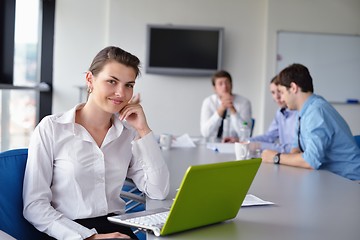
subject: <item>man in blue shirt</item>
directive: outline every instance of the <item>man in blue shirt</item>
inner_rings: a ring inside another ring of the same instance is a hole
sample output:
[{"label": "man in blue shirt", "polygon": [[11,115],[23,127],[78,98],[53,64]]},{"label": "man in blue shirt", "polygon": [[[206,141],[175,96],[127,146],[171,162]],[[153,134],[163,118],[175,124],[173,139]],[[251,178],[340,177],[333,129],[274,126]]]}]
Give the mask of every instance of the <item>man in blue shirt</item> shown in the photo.
[{"label": "man in blue shirt", "polygon": [[299,114],[299,118],[297,126],[298,132],[298,136],[293,146],[294,147],[289,154],[283,154],[270,150],[263,150],[262,157],[264,162],[272,162],[276,164],[281,164],[312,169],[324,169],[349,179],[354,180],[360,180],[360,150],[357,146],[350,129],[345,121],[337,111],[323,98],[313,93],[313,87],[312,78],[307,68],[300,64],[293,64],[279,72],[278,78],[280,86],[279,87],[281,98],[286,104],[289,109],[298,110]]},{"label": "man in blue shirt", "polygon": [[297,111],[287,109],[285,102],[281,100],[281,97],[278,88],[279,83],[276,76],[270,81],[270,90],[273,100],[278,104],[279,108],[276,112],[275,116],[269,127],[267,132],[265,134],[253,137],[249,140],[252,142],[259,143],[261,150],[269,149],[274,150],[281,153],[289,153],[292,147],[292,143],[296,137],[296,133],[295,129],[297,118]]}]

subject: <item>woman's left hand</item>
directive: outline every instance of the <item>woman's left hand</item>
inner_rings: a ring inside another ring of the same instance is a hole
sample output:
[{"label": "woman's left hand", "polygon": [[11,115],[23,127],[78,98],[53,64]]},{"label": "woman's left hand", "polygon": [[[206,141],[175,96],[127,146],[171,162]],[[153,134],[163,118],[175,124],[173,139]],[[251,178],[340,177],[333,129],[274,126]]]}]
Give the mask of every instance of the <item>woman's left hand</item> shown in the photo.
[{"label": "woman's left hand", "polygon": [[120,113],[120,121],[125,120],[133,127],[137,130],[140,136],[141,137],[142,137],[149,133],[151,130],[148,125],[146,119],[142,106],[139,103],[139,99],[135,99],[137,100],[130,101],[119,113]]}]

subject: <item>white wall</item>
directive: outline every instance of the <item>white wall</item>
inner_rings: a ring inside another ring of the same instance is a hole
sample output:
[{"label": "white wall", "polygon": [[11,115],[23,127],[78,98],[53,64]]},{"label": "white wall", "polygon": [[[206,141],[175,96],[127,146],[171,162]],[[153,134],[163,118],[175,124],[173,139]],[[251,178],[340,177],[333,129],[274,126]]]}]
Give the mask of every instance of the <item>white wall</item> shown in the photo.
[{"label": "white wall", "polygon": [[[276,30],[294,30],[339,33],[359,33],[360,21],[360,0],[322,0],[306,1],[284,0],[184,0],[139,0],[135,1],[113,0],[59,0],[56,4],[54,78],[54,94],[53,113],[64,111],[78,103],[79,92],[75,86],[85,85],[83,72],[86,71],[94,55],[102,48],[108,45],[117,45],[136,55],[144,62],[145,56],[145,37],[147,23],[211,26],[220,26],[225,28],[224,69],[230,71],[234,80],[234,91],[250,99],[253,109],[253,115],[256,119],[255,135],[266,129],[273,116],[276,107],[268,93],[268,82],[275,73],[276,35]],[[142,95],[142,103],[151,127],[157,133],[166,132],[176,134],[188,133],[192,135],[199,135],[200,106],[203,98],[212,93],[212,87],[209,78],[180,77],[153,75],[146,74],[144,68],[141,77],[137,80],[135,91]],[[360,128],[359,121],[352,121]]]},{"label": "white wall", "polygon": [[[276,39],[277,31],[283,30],[322,33],[347,34],[360,34],[360,0],[314,0],[310,1],[288,0],[269,0],[267,28],[266,67],[266,74],[268,79],[272,76],[276,74]],[[333,105],[342,115],[348,123],[354,135],[360,133],[360,105]],[[265,115],[265,122],[269,124],[272,118],[271,114],[273,111],[271,102],[265,101],[264,109]],[[270,94],[266,92],[265,100],[270,98]],[[313,79],[315,86],[316,84],[316,79]]]},{"label": "white wall", "polygon": [[93,58],[98,51],[106,45],[107,39],[106,27],[107,13],[108,8],[107,1],[89,0],[80,0],[76,1],[68,0],[56,0],[55,25],[54,52],[53,95],[53,113],[63,112],[77,104],[79,101],[79,90],[75,86],[85,86],[85,82],[84,73],[88,68]]}]

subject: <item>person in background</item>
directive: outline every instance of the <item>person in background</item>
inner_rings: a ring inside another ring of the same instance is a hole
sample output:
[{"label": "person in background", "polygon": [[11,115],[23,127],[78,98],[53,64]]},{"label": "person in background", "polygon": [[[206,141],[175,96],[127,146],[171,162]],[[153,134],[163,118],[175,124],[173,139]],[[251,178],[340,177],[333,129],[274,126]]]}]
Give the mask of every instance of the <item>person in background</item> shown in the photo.
[{"label": "person in background", "polygon": [[251,129],[251,104],[249,100],[239,95],[232,93],[232,77],[227,71],[221,70],[212,75],[212,83],[215,93],[203,100],[201,111],[200,127],[202,136],[209,139],[222,139],[223,142],[235,142],[238,137],[238,133],[241,126],[245,121]]},{"label": "person in background", "polygon": [[313,81],[308,69],[304,66],[300,64],[292,64],[280,72],[278,76],[279,82],[279,89],[282,101],[284,101],[290,110],[298,110],[297,137],[293,145],[292,153],[285,154],[277,152],[273,150],[264,150],[262,153],[262,158],[264,162],[287,165],[311,169],[322,169],[327,170],[344,177],[353,180],[360,180],[360,150],[357,146],[354,138],[349,127],[346,122],[330,103],[320,96],[314,94]]},{"label": "person in background", "polygon": [[257,143],[261,150],[267,149],[274,150],[281,153],[289,153],[292,147],[292,143],[296,137],[296,132],[295,128],[297,119],[297,111],[287,109],[285,102],[281,99],[278,87],[279,84],[276,75],[271,81],[269,86],[272,97],[279,107],[279,108],[276,112],[275,116],[269,127],[267,132],[265,134],[257,136],[250,138],[251,143]]},{"label": "person in background", "polygon": [[125,203],[119,196],[126,177],[132,179],[138,188],[154,199],[163,199],[167,196],[169,189],[169,173],[158,144],[151,129],[148,125],[142,108],[138,100],[131,101],[135,82],[139,74],[139,58],[117,47],[110,46],[103,49],[95,56],[86,75],[86,81],[88,89],[88,101],[78,105],[64,113],[47,116],[38,124],[30,140],[27,165],[25,170],[23,194],[24,207],[23,212],[25,218],[39,230],[56,239],[83,239],[136,238],[130,228],[110,223],[106,218],[110,215],[124,213]]}]

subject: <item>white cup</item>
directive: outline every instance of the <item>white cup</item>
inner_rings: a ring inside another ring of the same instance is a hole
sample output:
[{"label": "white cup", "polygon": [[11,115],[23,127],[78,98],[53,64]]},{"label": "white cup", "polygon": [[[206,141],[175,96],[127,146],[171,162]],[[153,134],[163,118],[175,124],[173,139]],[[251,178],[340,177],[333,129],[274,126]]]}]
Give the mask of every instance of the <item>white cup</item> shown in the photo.
[{"label": "white cup", "polygon": [[172,139],[172,135],[168,134],[161,134],[160,137],[159,142],[161,149],[166,150],[170,149],[171,147]]},{"label": "white cup", "polygon": [[249,143],[247,142],[235,142],[234,147],[235,147],[235,151],[236,159],[239,160],[243,160],[248,158],[249,148]]}]

